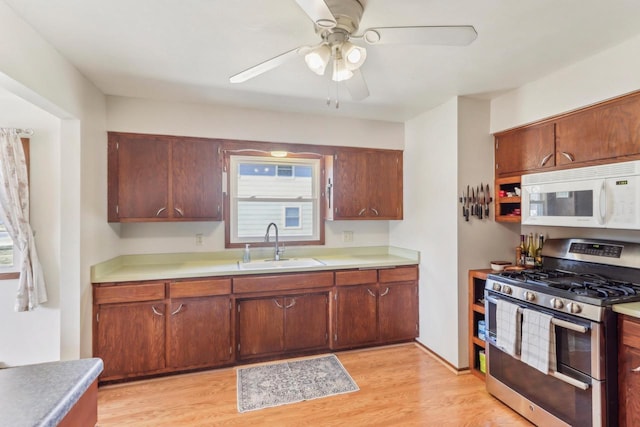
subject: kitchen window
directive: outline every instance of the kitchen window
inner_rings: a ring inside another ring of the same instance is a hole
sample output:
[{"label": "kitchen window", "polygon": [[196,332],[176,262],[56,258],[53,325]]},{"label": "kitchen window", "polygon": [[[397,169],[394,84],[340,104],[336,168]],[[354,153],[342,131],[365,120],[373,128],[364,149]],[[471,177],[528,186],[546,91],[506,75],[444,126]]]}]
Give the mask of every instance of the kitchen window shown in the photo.
[{"label": "kitchen window", "polygon": [[225,160],[228,179],[228,209],[225,220],[227,231],[227,247],[238,247],[248,243],[258,246],[263,246],[267,226],[273,222],[278,228],[280,241],[292,244],[322,244],[323,228],[321,217],[320,177],[322,164],[320,155],[297,156],[289,154],[286,158],[273,157],[266,153],[248,154],[244,152],[238,154],[226,153]]}]

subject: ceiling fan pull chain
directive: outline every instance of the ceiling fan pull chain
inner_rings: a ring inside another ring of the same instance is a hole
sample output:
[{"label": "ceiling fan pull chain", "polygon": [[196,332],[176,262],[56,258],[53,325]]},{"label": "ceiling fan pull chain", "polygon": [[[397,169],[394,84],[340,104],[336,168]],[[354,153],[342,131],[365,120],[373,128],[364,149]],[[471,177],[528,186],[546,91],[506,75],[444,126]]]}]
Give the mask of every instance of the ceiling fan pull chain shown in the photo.
[{"label": "ceiling fan pull chain", "polygon": [[340,105],[339,98],[339,85],[337,80],[335,83],[336,92],[335,103],[335,108],[338,109],[339,109]]}]

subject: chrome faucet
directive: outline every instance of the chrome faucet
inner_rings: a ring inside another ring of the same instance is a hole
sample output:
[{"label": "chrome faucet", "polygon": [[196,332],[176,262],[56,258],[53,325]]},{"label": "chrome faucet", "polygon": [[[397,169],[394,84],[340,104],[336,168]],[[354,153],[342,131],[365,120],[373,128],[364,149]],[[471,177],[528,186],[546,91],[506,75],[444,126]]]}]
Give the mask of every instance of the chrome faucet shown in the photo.
[{"label": "chrome faucet", "polygon": [[276,261],[280,260],[279,238],[278,233],[278,228],[276,224],[272,222],[268,225],[265,236],[265,242],[269,242],[269,236],[270,230],[272,226],[275,228],[275,239],[274,256],[274,260]]}]

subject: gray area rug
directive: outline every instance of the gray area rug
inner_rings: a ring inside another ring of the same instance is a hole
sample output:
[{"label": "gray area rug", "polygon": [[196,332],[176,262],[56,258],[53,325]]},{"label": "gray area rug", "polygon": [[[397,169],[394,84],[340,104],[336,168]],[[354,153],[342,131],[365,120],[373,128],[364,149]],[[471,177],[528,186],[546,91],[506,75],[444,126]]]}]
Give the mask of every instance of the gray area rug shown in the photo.
[{"label": "gray area rug", "polygon": [[237,402],[239,412],[244,412],[340,394],[358,391],[358,387],[334,354],[317,358],[237,369]]}]

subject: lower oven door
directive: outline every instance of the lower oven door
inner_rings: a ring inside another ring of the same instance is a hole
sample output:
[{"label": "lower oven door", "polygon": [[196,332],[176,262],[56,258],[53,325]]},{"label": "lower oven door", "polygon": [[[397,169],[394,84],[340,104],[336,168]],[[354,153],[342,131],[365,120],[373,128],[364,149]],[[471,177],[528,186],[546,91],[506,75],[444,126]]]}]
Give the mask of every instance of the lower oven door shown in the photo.
[{"label": "lower oven door", "polygon": [[[597,426],[606,425],[604,412],[605,384],[604,377],[600,376],[601,367],[600,352],[600,324],[581,319],[575,319],[571,316],[558,315],[551,311],[543,310],[536,306],[488,292],[485,296],[487,328],[487,390],[492,394],[537,425],[550,425]],[[556,335],[556,352],[557,364],[550,374],[545,374],[499,349],[496,345],[496,311],[497,299],[505,299],[524,308],[534,309],[554,316],[554,327]]]}]

